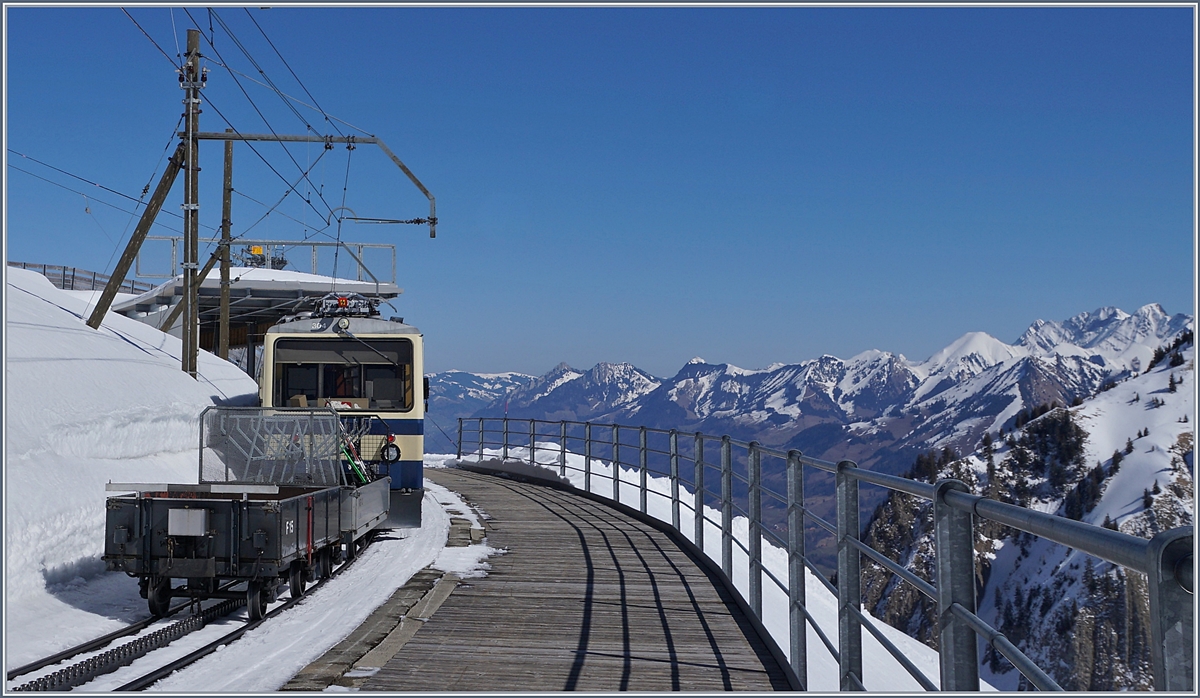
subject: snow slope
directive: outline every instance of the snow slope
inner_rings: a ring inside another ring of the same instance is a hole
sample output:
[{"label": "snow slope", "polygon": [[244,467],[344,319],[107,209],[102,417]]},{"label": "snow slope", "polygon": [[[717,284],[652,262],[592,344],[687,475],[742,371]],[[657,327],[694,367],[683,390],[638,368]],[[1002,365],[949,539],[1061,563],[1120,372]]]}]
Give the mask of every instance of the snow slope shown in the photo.
[{"label": "snow slope", "polygon": [[[5,404],[5,535],[4,634],[5,666],[9,669],[145,618],[146,608],[135,581],[120,573],[105,573],[101,561],[106,481],[196,482],[198,414],[210,404],[251,404],[257,400],[257,384],[234,365],[201,351],[198,381],[186,376],[179,369],[180,341],[141,323],[110,312],[99,331],[89,328],[85,321],[94,292],[62,292],[37,273],[8,269],[5,304],[6,345]],[[199,690],[266,691],[277,689],[302,667],[341,639],[415,572],[428,565],[467,576],[480,570],[482,557],[498,552],[481,545],[445,550],[450,511],[471,518],[471,511],[452,493],[429,482],[422,529],[368,548],[352,569],[313,594],[311,599],[246,635],[237,652],[219,652],[153,688],[191,693]],[[89,691],[110,691],[131,679],[142,668],[137,663],[80,688]],[[179,656],[212,640],[236,615],[171,646]],[[14,686],[40,674],[20,677]]]},{"label": "snow slope", "polygon": [[[116,607],[72,593],[72,582],[102,570],[101,555],[106,481],[195,481],[197,419],[202,408],[215,403],[247,403],[257,398],[256,383],[234,366],[202,351],[199,381],[180,372],[180,341],[141,323],[110,313],[99,331],[86,326],[87,294],[61,292],[39,273],[8,268],[5,296],[6,348],[4,430],[5,466],[5,623],[10,663],[28,659],[120,626],[130,619],[123,600]],[[27,636],[19,632],[35,620],[51,619],[60,631]]]}]

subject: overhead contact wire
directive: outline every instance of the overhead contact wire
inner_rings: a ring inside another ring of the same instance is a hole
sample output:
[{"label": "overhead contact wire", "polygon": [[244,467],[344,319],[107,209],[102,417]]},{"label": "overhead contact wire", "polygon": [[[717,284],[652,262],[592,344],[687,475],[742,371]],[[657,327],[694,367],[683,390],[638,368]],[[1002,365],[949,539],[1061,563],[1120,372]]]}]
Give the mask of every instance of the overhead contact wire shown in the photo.
[{"label": "overhead contact wire", "polygon": [[[327,113],[320,106],[316,99],[303,83],[282,55],[266,33],[257,22],[248,8],[243,8],[248,16],[267,42],[271,47],[292,76],[301,87],[304,92],[313,102],[324,118],[335,130],[340,136],[344,135],[336,125],[332,123]],[[272,82],[272,88],[276,89],[280,96],[284,96],[282,92],[275,88]]]},{"label": "overhead contact wire", "polygon": [[[216,60],[209,59],[211,63],[238,75],[258,85],[266,88],[275,90],[282,96],[302,106],[311,110],[323,113],[321,109],[285,92],[276,89],[266,83],[259,81],[251,75],[242,72],[231,66],[226,65]],[[338,117],[326,114],[326,117],[332,121],[338,122],[367,136],[374,137],[374,134],[345,120]]]},{"label": "overhead contact wire", "polygon": [[[72,193],[80,195],[87,198],[87,195],[83,192],[73,189],[62,184],[38,175],[17,166],[11,163],[7,163],[9,167]],[[130,215],[137,215],[135,213],[99,199],[96,199],[97,203],[101,204]],[[158,225],[174,232],[182,232],[156,221],[152,225]],[[203,226],[210,229],[215,231],[215,229],[208,226]],[[178,217],[178,214],[170,214]]]},{"label": "overhead contact wire", "polygon": [[[278,135],[262,112],[241,83],[231,72],[231,77],[233,77],[235,83],[250,103],[253,108],[263,121],[267,128],[274,137]],[[296,160],[284,143],[280,142],[280,144],[284,151],[299,171],[304,172],[304,168]],[[219,115],[234,132],[240,135],[240,133],[224,115],[215,107],[210,98],[209,103]],[[331,214],[333,209],[324,198],[319,195],[318,197]],[[225,62],[219,51],[210,42],[210,46],[217,55],[217,56],[223,63]],[[262,159],[266,162],[265,158],[260,154],[251,145],[251,149]],[[228,32],[227,28],[221,20],[219,16],[217,16],[218,23],[222,24],[223,28]],[[195,24],[195,21],[185,7],[185,11]],[[272,166],[271,168],[281,179],[283,178]],[[321,216],[321,213],[313,206],[314,212]],[[236,42],[236,38],[230,34],[231,38]],[[311,201],[308,205],[312,206]],[[304,176],[307,180],[307,175]],[[285,183],[288,180],[284,179]]]},{"label": "overhead contact wire", "polygon": [[122,11],[146,37],[175,68],[181,68],[180,64],[176,63],[167,53],[146,31],[132,16],[128,11],[121,7]]},{"label": "overhead contact wire", "polygon": [[[231,239],[235,240],[246,235],[256,226],[264,220],[276,210],[292,192],[296,191],[294,184],[286,191],[276,203],[272,206],[257,220],[243,231],[237,236]],[[312,164],[302,177],[308,174],[311,170],[321,159],[324,155],[326,151],[322,151],[321,155]],[[281,213],[280,215],[284,215],[294,221],[297,219]],[[265,203],[255,202],[265,206]]]},{"label": "overhead contact wire", "polygon": [[[243,54],[251,64],[269,84],[270,88],[278,94],[280,92],[274,83],[262,68],[219,15],[214,10],[210,13],[216,17],[217,21],[227,33],[234,44]],[[285,99],[283,99],[284,103],[308,130],[318,135],[323,135],[316,131],[298,111]]]}]

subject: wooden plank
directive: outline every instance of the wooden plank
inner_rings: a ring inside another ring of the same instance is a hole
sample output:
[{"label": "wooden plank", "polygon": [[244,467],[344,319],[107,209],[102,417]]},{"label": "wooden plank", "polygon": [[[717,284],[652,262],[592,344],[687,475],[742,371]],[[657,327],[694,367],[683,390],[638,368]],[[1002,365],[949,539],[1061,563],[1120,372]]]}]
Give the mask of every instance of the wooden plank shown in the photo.
[{"label": "wooden plank", "polygon": [[493,518],[484,522],[488,543],[507,552],[491,558],[487,577],[464,580],[437,611],[383,668],[360,685],[367,691],[421,691],[640,690],[788,690],[787,680],[767,648],[738,609],[729,592],[660,531],[605,506],[564,491],[466,471],[429,469],[425,476],[449,488]]}]

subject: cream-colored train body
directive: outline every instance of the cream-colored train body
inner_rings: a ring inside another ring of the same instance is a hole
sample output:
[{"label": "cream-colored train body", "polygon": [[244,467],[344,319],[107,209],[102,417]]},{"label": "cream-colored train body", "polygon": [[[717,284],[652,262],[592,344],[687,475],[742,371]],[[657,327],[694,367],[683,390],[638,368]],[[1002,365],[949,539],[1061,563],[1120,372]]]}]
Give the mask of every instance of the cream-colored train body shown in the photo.
[{"label": "cream-colored train body", "polygon": [[348,309],[345,298],[332,298],[322,312],[286,320],[270,328],[265,335],[259,381],[262,407],[335,407],[345,423],[359,430],[358,455],[380,476],[391,476],[391,490],[419,495],[423,487],[423,441],[425,406],[428,390],[423,377],[423,337],[419,330],[395,318],[390,320],[354,314],[355,300],[362,300],[361,306],[368,307],[364,299],[351,297]]}]

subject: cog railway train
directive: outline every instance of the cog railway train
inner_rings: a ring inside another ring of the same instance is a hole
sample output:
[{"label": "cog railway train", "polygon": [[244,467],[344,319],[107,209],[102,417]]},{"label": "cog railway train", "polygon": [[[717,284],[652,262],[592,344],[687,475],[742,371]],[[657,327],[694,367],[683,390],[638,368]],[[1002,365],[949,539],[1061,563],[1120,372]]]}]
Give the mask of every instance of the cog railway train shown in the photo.
[{"label": "cog railway train", "polygon": [[376,301],[356,294],[329,294],[318,301],[313,311],[283,318],[265,334],[259,380],[259,408],[209,407],[201,414],[199,479],[196,484],[108,483],[107,490],[121,493],[107,499],[104,554],[105,568],[137,578],[152,615],[165,615],[172,598],[245,598],[251,619],[259,619],[285,586],[297,598],[308,583],[330,575],[335,564],[353,557],[377,530],[420,527],[423,490],[423,429],[429,383],[423,379],[423,335],[399,318],[381,319]]}]

